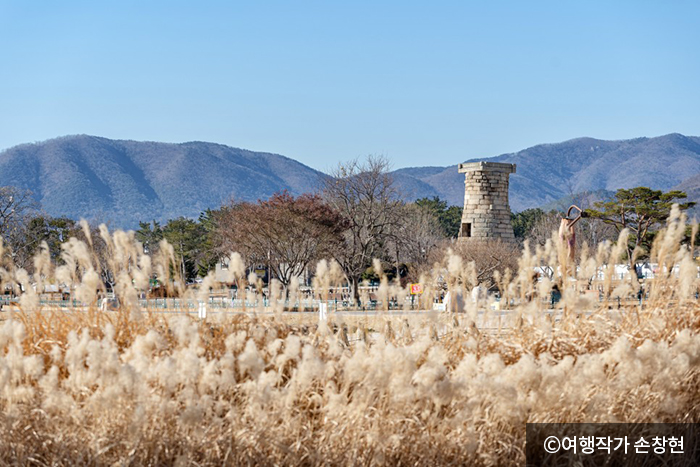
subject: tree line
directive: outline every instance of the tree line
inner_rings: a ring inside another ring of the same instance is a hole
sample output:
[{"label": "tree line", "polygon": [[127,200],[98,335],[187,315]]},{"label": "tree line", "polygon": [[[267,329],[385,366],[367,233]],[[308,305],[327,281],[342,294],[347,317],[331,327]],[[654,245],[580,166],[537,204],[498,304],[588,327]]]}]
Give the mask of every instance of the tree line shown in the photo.
[{"label": "tree line", "polygon": [[[325,180],[320,193],[294,196],[286,192],[273,194],[269,199],[252,202],[233,200],[218,208],[206,210],[196,219],[180,217],[164,223],[141,221],[135,235],[147,253],[156,254],[164,239],[172,246],[178,275],[188,282],[205,275],[235,251],[241,254],[247,266],[262,265],[266,273],[286,286],[309,270],[322,258],[336,261],[356,299],[360,282],[377,278],[378,272],[403,281],[417,281],[422,273],[433,266],[449,247],[467,261],[475,261],[479,282],[490,283],[494,272],[517,267],[517,244],[497,242],[487,246],[454,241],[459,231],[462,209],[436,197],[406,203],[389,173],[389,162],[380,156],[338,165]],[[0,228],[5,254],[10,256],[16,266],[31,271],[34,255],[44,242],[53,259],[60,262],[61,245],[71,237],[84,238],[91,236],[96,254],[106,254],[98,225],[78,223],[70,218],[47,216],[33,200],[29,191],[3,186],[0,190]],[[687,196],[682,191],[665,192],[640,187],[617,192],[614,199],[592,203],[585,218],[577,226],[577,243],[593,246],[605,240],[614,240],[622,228],[630,229],[628,257],[643,258],[657,229],[668,216],[673,202],[683,201]],[[529,208],[512,216],[512,223],[517,240],[544,245],[558,227],[563,213]],[[385,271],[374,271],[372,261],[379,258]],[[110,270],[102,270],[102,279],[107,285],[111,282]],[[681,210],[694,204],[681,202]]]}]

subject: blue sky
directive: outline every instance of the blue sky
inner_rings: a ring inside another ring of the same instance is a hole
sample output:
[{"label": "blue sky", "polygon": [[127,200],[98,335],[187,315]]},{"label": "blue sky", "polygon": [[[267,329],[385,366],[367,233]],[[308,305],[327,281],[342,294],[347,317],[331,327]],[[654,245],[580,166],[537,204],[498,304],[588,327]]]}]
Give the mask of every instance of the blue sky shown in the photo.
[{"label": "blue sky", "polygon": [[474,157],[488,157],[542,143],[556,142],[582,136],[615,139],[662,135],[673,132],[700,136],[700,1],[616,1],[565,1],[413,2],[409,1],[293,2],[24,1],[0,2],[0,149],[69,134],[91,134],[110,138],[176,142],[199,140],[283,154],[324,171],[341,161],[376,153],[389,157],[395,167],[453,164]]}]

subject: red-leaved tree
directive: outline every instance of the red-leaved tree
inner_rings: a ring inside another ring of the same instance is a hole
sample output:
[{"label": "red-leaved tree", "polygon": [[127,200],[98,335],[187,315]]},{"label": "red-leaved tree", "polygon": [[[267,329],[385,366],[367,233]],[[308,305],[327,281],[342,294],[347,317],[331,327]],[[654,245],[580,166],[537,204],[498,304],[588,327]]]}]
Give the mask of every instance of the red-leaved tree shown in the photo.
[{"label": "red-leaved tree", "polygon": [[214,239],[216,249],[224,256],[235,250],[244,256],[249,265],[259,263],[268,265],[273,276],[280,280],[281,284],[288,285],[292,278],[300,276],[310,264],[323,257],[330,257],[335,249],[339,248],[346,223],[340,214],[323,202],[319,196],[306,194],[295,198],[285,191],[273,195],[270,199],[254,203],[244,202],[232,202],[214,214],[216,223]]}]

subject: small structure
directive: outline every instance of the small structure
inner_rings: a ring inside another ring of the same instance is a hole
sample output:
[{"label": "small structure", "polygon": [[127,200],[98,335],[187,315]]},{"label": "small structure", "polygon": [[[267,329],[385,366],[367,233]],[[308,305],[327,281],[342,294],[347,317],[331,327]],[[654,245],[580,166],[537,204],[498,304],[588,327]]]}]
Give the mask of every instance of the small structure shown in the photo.
[{"label": "small structure", "polygon": [[489,162],[476,162],[459,164],[459,173],[465,173],[465,198],[459,238],[464,241],[471,240],[491,240],[498,239],[514,241],[514,235],[510,217],[510,211],[508,199],[509,181],[509,175],[516,172],[516,164]]},{"label": "small structure", "polygon": [[[567,259],[571,264],[575,264],[576,247],[575,224],[583,217],[587,217],[586,212],[576,205],[571,205],[568,210],[566,216],[563,216],[560,223],[559,234],[560,239],[563,244]],[[572,215],[572,211],[577,212]]]}]

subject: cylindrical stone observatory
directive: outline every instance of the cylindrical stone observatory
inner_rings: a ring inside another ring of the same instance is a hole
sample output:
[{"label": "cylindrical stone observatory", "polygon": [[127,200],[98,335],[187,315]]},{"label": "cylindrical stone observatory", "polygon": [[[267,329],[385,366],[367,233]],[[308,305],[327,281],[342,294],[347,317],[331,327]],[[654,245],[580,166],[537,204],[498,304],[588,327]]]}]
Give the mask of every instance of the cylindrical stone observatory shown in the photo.
[{"label": "cylindrical stone observatory", "polygon": [[509,175],[516,172],[516,164],[488,162],[476,162],[459,164],[459,173],[465,173],[465,189],[464,208],[459,236],[459,240],[492,240],[497,239],[514,240],[514,234],[510,218],[510,211],[508,199],[509,181]]}]

